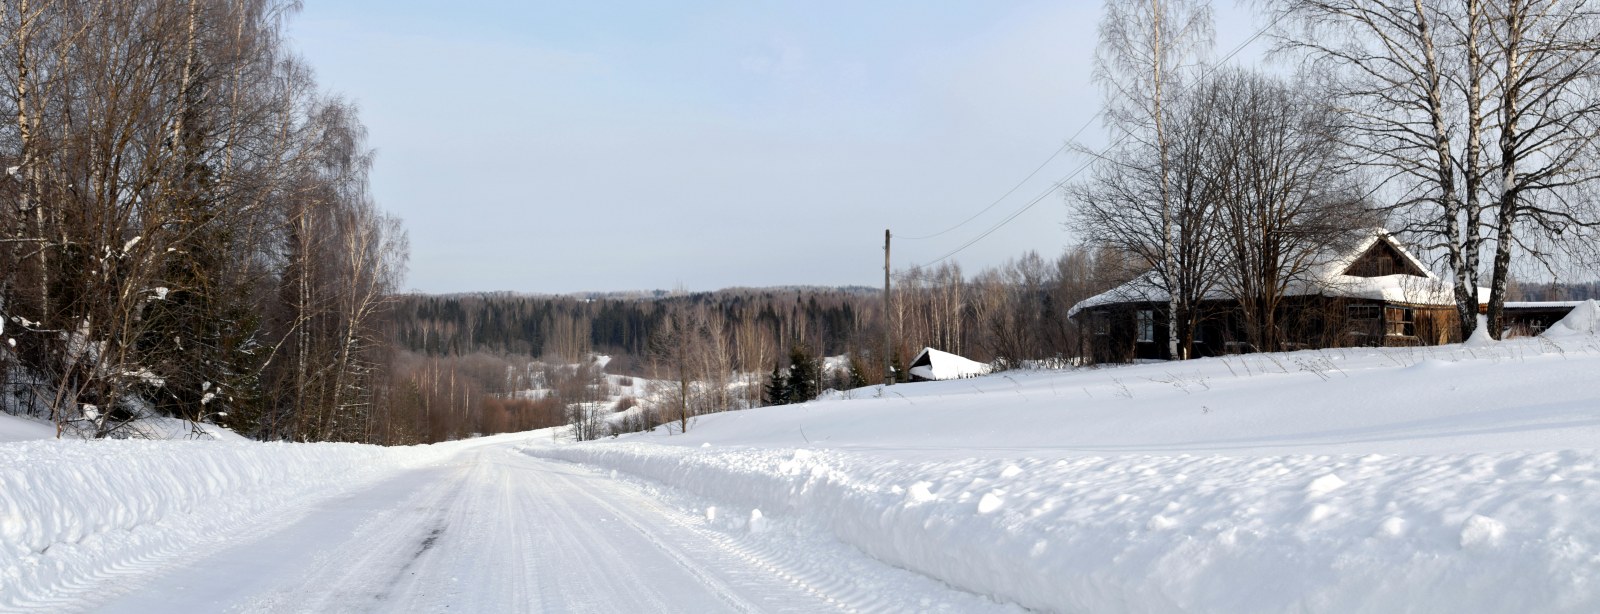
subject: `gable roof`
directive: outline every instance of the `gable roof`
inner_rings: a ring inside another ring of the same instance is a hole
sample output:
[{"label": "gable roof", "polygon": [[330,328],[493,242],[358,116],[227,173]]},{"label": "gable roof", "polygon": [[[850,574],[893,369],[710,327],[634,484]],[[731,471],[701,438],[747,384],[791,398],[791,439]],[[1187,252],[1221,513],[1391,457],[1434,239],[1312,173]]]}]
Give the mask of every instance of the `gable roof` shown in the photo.
[{"label": "gable roof", "polygon": [[922,350],[912,362],[908,371],[912,375],[927,380],[943,380],[977,376],[989,373],[990,369],[989,365],[968,359],[961,356],[927,347]]},{"label": "gable roof", "polygon": [[1393,274],[1401,274],[1426,277],[1430,274],[1408,253],[1391,241],[1375,241],[1355,258],[1342,273],[1346,275],[1372,277]]},{"label": "gable roof", "polygon": [[[1316,295],[1377,300],[1393,303],[1420,306],[1450,306],[1455,304],[1453,284],[1436,276],[1385,229],[1374,228],[1367,231],[1362,239],[1343,249],[1332,250],[1321,255],[1302,277],[1288,282],[1285,296],[1303,296]],[[1161,286],[1154,269],[1124,284],[1075,304],[1067,313],[1071,319],[1083,309],[1116,304],[1169,301],[1169,295]],[[1402,257],[1406,266],[1422,275],[1401,273],[1378,276],[1351,275],[1351,269],[1381,241]],[[1219,288],[1213,288],[1206,296],[1206,300],[1223,300],[1231,298]],[[1487,293],[1487,289],[1479,288],[1480,302]]]}]

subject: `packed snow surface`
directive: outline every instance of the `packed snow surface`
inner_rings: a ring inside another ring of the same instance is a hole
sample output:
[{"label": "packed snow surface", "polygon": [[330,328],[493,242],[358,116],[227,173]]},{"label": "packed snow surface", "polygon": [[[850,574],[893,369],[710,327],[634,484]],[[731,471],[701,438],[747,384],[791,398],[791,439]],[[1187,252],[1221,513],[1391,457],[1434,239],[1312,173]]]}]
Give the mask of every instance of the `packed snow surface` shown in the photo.
[{"label": "packed snow surface", "polygon": [[1006,603],[1055,612],[1369,612],[1600,611],[1600,438],[1600,342],[1586,335],[1428,348],[1312,351],[1058,372],[1012,371],[974,379],[859,389],[837,400],[704,416],[684,434],[645,433],[586,444],[526,446],[523,452],[616,470],[713,501],[720,517],[759,510],[764,519],[804,523],[885,562]]},{"label": "packed snow surface", "polygon": [[62,608],[77,594],[106,589],[98,584],[130,568],[157,566],[225,543],[243,529],[269,525],[311,501],[370,484],[373,480],[441,458],[441,448],[392,449],[348,444],[266,444],[240,441],[46,440],[0,444],[0,610]]},{"label": "packed snow surface", "polygon": [[0,549],[0,611],[197,612],[795,612],[850,611],[1017,612],[1017,607],[951,588],[934,578],[884,565],[795,519],[768,518],[754,508],[721,515],[703,501],[608,472],[516,454],[511,446],[551,437],[546,431],[400,449],[349,445],[206,442],[41,442],[0,447],[11,470],[0,473]]}]

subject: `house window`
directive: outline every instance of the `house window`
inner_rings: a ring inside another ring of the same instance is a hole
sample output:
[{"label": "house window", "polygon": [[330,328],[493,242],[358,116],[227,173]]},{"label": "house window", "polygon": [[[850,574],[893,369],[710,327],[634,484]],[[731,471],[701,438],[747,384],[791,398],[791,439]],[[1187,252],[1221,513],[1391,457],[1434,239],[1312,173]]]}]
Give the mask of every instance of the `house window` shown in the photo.
[{"label": "house window", "polygon": [[1378,320],[1382,314],[1381,308],[1376,305],[1358,304],[1358,305],[1347,305],[1347,316],[1349,320],[1358,322]]},{"label": "house window", "polygon": [[1358,344],[1366,344],[1375,342],[1383,332],[1382,327],[1383,308],[1379,305],[1365,304],[1352,304],[1346,306],[1347,331]]},{"label": "house window", "polygon": [[1400,336],[1407,337],[1414,336],[1415,332],[1413,310],[1400,307],[1386,307],[1384,311],[1385,325],[1385,332],[1387,336]]},{"label": "house window", "polygon": [[1091,326],[1093,334],[1103,336],[1109,334],[1110,324],[1109,314],[1102,312],[1094,312],[1090,318]]},{"label": "house window", "polygon": [[1136,314],[1137,342],[1154,342],[1154,315],[1153,310],[1139,310]]}]

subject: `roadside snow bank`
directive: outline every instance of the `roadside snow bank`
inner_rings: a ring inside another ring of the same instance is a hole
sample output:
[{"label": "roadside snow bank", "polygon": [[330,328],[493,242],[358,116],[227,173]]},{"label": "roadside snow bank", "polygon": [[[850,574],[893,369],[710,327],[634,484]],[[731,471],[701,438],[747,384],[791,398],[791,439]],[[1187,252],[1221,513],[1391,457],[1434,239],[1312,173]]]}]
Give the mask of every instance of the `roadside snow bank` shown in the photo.
[{"label": "roadside snow bank", "polygon": [[1573,452],[1405,457],[1337,455],[1242,457],[1182,455],[905,461],[874,454],[800,449],[719,449],[627,443],[522,448],[528,454],[593,464],[645,477],[727,505],[811,522],[876,558],[997,599],[1047,611],[1135,612],[1598,611],[1600,601],[1600,526],[1590,520],[1600,514],[1600,454]]},{"label": "roadside snow bank", "polygon": [[809,403],[701,416],[687,434],[640,433],[609,440],[567,445],[530,441],[526,453],[607,467],[692,493],[718,508],[718,517],[742,518],[759,509],[765,521],[810,526],[881,560],[979,594],[1041,610],[1072,612],[1307,612],[1600,611],[1600,431],[1600,348],[1587,336],[1417,348],[1367,348],[1237,356],[1111,368],[1011,372],[969,379],[862,389]]},{"label": "roadside snow bank", "polygon": [[159,566],[166,559],[235,537],[241,529],[271,523],[319,500],[358,488],[403,469],[442,460],[452,447],[385,448],[351,444],[314,444],[127,440],[123,441],[36,441],[0,445],[0,610],[48,609],[74,594],[116,590],[111,576]]}]

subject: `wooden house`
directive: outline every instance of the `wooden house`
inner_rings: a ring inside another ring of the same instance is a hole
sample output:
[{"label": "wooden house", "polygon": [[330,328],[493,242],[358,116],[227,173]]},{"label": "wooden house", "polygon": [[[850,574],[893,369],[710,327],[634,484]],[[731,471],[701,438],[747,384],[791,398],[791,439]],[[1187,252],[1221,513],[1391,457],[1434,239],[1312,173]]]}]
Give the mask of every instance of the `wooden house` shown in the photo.
[{"label": "wooden house", "polygon": [[[1274,316],[1278,337],[1287,349],[1350,346],[1434,345],[1459,341],[1459,329],[1452,284],[1435,276],[1387,231],[1376,229],[1346,249],[1324,254],[1302,275],[1288,283],[1283,301]],[[1084,330],[1085,356],[1097,362],[1125,362],[1141,359],[1168,359],[1167,295],[1148,274],[1073,306],[1068,315]],[[1248,339],[1239,302],[1216,289],[1195,307],[1198,321],[1193,356],[1205,356],[1256,351]]]}]

